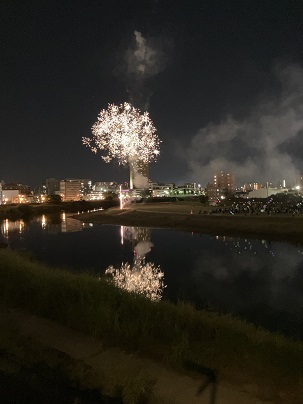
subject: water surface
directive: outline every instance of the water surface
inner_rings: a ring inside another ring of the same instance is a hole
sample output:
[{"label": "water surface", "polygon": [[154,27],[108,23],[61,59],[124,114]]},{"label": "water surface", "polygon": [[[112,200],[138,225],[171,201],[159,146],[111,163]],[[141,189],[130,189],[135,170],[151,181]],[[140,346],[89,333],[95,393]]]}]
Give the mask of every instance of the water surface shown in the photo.
[{"label": "water surface", "polygon": [[84,224],[64,214],[48,216],[42,216],[27,223],[20,221],[14,223],[6,221],[1,224],[2,238],[6,239],[11,248],[31,252],[39,259],[51,265],[68,267],[75,271],[88,270],[96,274],[103,274],[108,266],[118,267],[124,262],[132,263],[138,259],[159,265],[164,273],[164,281],[167,286],[163,292],[163,298],[175,302],[179,300],[189,301],[199,308],[205,307],[212,310],[234,314],[273,331],[278,331],[296,338],[303,339],[303,248],[286,243],[210,236],[163,229],[153,229],[107,225]]}]

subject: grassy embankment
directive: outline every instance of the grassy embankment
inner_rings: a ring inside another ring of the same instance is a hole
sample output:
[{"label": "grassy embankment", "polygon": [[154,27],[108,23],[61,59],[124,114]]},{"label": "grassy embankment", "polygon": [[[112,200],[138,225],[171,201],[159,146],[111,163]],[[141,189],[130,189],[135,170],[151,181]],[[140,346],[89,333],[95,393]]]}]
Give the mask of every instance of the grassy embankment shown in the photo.
[{"label": "grassy embankment", "polygon": [[183,369],[183,361],[191,361],[204,367],[218,371],[219,382],[226,382],[239,386],[250,386],[254,393],[261,397],[283,402],[289,402],[303,397],[303,344],[272,334],[229,316],[203,311],[198,311],[189,305],[182,303],[175,305],[165,301],[154,303],[142,297],[129,294],[116,288],[103,279],[99,280],[87,274],[77,275],[49,268],[38,262],[27,259],[11,251],[0,251],[0,303],[9,307],[19,307],[37,315],[52,319],[79,331],[102,339],[105,344],[117,345],[123,348],[160,361],[177,369]]},{"label": "grassy embankment", "polygon": [[205,234],[256,239],[265,239],[273,241],[287,241],[293,243],[303,243],[303,216],[282,215],[268,216],[267,214],[251,215],[209,214],[199,214],[199,210],[209,212],[211,208],[202,206],[198,204],[186,203],[138,204],[132,205],[128,208],[121,210],[114,208],[101,212],[93,212],[80,214],[76,218],[84,222],[91,222],[97,224],[117,224],[127,226],[134,226],[167,228],[178,230],[197,232]]}]

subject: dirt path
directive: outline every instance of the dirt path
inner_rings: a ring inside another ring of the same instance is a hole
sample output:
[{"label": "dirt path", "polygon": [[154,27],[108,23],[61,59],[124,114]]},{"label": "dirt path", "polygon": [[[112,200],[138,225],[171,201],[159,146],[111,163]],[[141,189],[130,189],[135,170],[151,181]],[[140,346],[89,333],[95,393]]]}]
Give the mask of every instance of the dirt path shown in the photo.
[{"label": "dirt path", "polygon": [[154,392],[160,403],[176,403],[192,404],[196,403],[207,404],[252,404],[271,403],[267,401],[263,401],[250,396],[229,386],[218,383],[207,383],[207,379],[202,377],[197,379],[186,376],[167,369],[156,362],[139,357],[135,354],[126,353],[116,348],[105,348],[101,341],[81,334],[47,319],[42,318],[17,310],[0,309],[1,322],[12,324],[24,335],[29,337],[46,347],[55,349],[66,354],[73,359],[80,360],[87,365],[93,368],[100,377],[105,372],[111,372],[109,368],[124,367],[127,371],[137,373],[141,370],[151,378],[156,380]]}]

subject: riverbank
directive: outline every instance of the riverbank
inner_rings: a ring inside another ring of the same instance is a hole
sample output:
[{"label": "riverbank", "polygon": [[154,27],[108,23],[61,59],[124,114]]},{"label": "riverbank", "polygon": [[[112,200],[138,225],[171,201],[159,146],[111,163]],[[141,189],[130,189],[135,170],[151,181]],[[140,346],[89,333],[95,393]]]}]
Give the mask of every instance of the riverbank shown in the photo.
[{"label": "riverbank", "polygon": [[211,209],[197,204],[159,203],[152,204],[136,204],[121,210],[117,207],[100,212],[83,213],[75,217],[83,222],[90,222],[96,224],[114,224],[126,226],[136,226],[162,228],[168,228],[178,230],[195,232],[212,235],[258,239],[265,239],[273,241],[285,241],[293,243],[303,243],[303,216],[280,215],[272,216],[265,214],[247,216],[243,215],[210,214]]},{"label": "riverbank", "polygon": [[61,202],[57,204],[52,203],[22,204],[18,204],[0,205],[0,220],[4,220],[7,219],[12,221],[20,219],[29,220],[33,217],[43,214],[50,214],[59,212],[63,211],[71,213],[82,212],[87,212],[88,210],[99,209],[106,209],[117,206],[118,202],[114,200],[90,201],[83,201],[67,202]]},{"label": "riverbank", "polygon": [[[154,303],[143,297],[126,293],[106,281],[86,274],[77,275],[51,268],[9,250],[0,251],[0,302],[3,307],[13,308],[46,318],[100,341],[102,346],[106,349],[109,361],[115,357],[110,354],[111,348],[122,350],[130,355],[130,363],[133,356],[152,361],[165,369],[170,369],[180,375],[186,375],[201,380],[201,374],[205,383],[209,385],[230,386],[235,390],[245,392],[248,396],[259,397],[254,402],[269,400],[276,403],[294,403],[303,396],[303,344],[265,331],[230,316],[204,311],[198,311],[189,305],[181,303],[174,305],[165,301]],[[123,363],[127,368],[127,361],[121,361],[121,357],[117,361],[113,360],[113,367]],[[151,383],[153,378],[146,377],[145,382]],[[52,336],[52,331],[47,331],[48,336]],[[62,339],[66,346],[67,337]],[[225,401],[217,400],[218,404]]]}]

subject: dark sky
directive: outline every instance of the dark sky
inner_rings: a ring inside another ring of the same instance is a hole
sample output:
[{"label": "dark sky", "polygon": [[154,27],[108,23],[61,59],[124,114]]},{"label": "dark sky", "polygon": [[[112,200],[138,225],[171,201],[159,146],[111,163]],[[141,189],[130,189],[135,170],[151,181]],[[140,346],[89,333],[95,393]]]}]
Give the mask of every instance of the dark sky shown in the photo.
[{"label": "dark sky", "polygon": [[[206,185],[216,170],[233,170],[239,186],[242,182],[291,179],[302,170],[303,90],[303,3],[299,1],[240,1],[191,0],[181,1],[63,0],[32,1],[1,0],[0,18],[1,42],[1,129],[0,180],[26,183],[35,187],[48,178],[90,178],[94,181],[128,181],[128,171],[115,161],[108,164],[82,145],[82,136],[91,136],[91,129],[101,109],[106,109],[109,103],[119,104],[130,100],[143,110],[146,104],[161,141],[161,153],[157,163],[151,164],[150,173],[153,181],[182,183],[186,181],[194,181]],[[138,80],[135,70],[131,70],[132,59],[136,53],[135,32],[140,33],[147,51],[153,55],[152,64],[146,63],[146,75]]]}]

